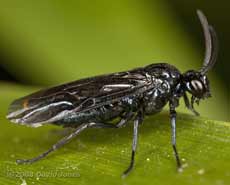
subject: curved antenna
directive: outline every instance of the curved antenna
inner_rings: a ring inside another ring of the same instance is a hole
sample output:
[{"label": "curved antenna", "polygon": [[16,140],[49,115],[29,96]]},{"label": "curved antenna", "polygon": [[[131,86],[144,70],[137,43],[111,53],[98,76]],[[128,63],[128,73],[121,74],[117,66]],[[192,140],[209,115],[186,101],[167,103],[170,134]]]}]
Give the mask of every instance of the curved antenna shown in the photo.
[{"label": "curved antenna", "polygon": [[209,26],[209,28],[212,38],[212,56],[210,61],[208,65],[206,66],[201,67],[204,68],[202,72],[205,73],[213,67],[217,60],[218,53],[219,49],[219,44],[217,35],[215,29],[211,26]]},{"label": "curved antenna", "polygon": [[218,49],[218,41],[216,33],[213,27],[209,25],[206,17],[201,10],[197,10],[197,14],[201,23],[203,29],[205,40],[205,55],[203,65],[200,71],[202,75],[208,72],[208,70],[212,68],[216,61]]},{"label": "curved antenna", "polygon": [[202,11],[198,10],[197,9],[197,14],[199,18],[201,25],[202,26],[205,39],[205,54],[204,61],[203,65],[207,65],[209,62],[211,58],[212,52],[212,45],[211,36],[209,28],[209,25],[206,17],[203,13]]}]

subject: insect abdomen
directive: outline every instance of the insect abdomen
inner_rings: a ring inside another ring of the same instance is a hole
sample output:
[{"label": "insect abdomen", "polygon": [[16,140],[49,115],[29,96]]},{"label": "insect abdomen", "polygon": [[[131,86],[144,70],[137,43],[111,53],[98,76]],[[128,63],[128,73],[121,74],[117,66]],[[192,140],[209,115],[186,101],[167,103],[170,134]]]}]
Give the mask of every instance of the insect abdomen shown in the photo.
[{"label": "insect abdomen", "polygon": [[104,122],[109,121],[119,116],[123,113],[124,110],[122,106],[116,105],[110,104],[112,105],[105,105],[101,107],[97,108],[96,108],[82,112],[74,112],[61,120],[56,122],[55,124],[66,126],[70,126],[74,127],[78,125],[83,123],[98,122]]}]

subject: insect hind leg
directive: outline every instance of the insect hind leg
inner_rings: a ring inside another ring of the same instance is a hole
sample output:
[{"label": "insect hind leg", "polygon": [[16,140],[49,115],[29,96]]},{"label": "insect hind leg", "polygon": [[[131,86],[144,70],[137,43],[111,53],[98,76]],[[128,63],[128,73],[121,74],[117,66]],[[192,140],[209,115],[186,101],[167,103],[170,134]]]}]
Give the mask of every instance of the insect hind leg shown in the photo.
[{"label": "insect hind leg", "polygon": [[85,123],[87,124],[83,124],[78,127],[77,127],[75,131],[69,135],[65,137],[60,140],[49,149],[45,152],[36,157],[29,159],[20,159],[16,160],[17,164],[30,164],[40,160],[47,156],[48,154],[56,150],[61,147],[68,142],[78,135],[78,134],[87,128],[92,127],[96,124],[94,123]]}]

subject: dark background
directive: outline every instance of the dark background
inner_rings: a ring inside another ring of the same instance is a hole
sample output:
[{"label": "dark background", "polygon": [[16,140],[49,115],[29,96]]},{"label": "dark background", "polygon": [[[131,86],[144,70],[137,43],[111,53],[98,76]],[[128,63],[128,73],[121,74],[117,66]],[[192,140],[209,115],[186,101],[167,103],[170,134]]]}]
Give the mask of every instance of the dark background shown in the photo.
[{"label": "dark background", "polygon": [[[218,65],[215,66],[215,71],[218,75],[218,76],[226,86],[226,90],[230,91],[229,90],[229,79],[230,65],[229,61],[230,55],[230,35],[229,37],[230,29],[230,16],[229,9],[230,5],[229,1],[225,0],[213,1],[204,0],[200,1],[196,0],[192,1],[174,0],[176,1],[169,1],[170,5],[179,18],[183,22],[187,29],[187,31],[191,33],[191,36],[193,36],[199,46],[202,46],[203,42],[203,35],[200,34],[200,29],[197,25],[197,23],[193,16],[194,16],[194,9],[200,9],[206,13],[209,20],[214,27],[218,35],[219,42],[219,46]],[[200,49],[203,50],[203,48]]]}]

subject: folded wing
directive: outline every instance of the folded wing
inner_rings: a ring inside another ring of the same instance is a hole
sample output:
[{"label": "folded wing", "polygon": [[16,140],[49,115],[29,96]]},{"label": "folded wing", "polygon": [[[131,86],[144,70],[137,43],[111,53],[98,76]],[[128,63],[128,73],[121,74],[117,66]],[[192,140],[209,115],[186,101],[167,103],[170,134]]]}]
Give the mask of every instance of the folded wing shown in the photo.
[{"label": "folded wing", "polygon": [[9,112],[7,118],[16,123],[23,124],[30,126],[36,127],[48,122],[50,123],[59,121],[64,117],[69,115],[73,112],[80,112],[88,110],[108,104],[112,102],[118,101],[125,96],[129,96],[144,88],[148,82],[145,75],[140,74],[140,69],[136,69],[128,72],[124,72],[116,73],[89,78],[84,79],[43,90],[37,92],[27,96],[21,98],[16,100],[10,105]]}]

